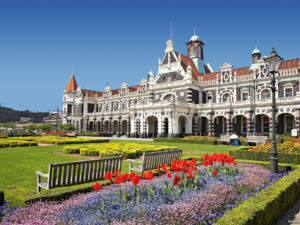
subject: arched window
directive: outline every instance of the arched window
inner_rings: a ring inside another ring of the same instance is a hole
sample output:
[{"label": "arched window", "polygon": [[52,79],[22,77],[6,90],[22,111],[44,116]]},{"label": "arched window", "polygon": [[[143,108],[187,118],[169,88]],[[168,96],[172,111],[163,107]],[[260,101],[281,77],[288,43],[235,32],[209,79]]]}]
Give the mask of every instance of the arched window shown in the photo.
[{"label": "arched window", "polygon": [[270,90],[266,89],[264,89],[261,93],[261,99],[269,99],[271,96]]},{"label": "arched window", "polygon": [[190,51],[190,57],[195,57],[196,52],[196,48],[193,46],[191,46]]},{"label": "arched window", "polygon": [[229,93],[227,93],[223,95],[223,102],[227,102],[231,101],[231,97]]}]

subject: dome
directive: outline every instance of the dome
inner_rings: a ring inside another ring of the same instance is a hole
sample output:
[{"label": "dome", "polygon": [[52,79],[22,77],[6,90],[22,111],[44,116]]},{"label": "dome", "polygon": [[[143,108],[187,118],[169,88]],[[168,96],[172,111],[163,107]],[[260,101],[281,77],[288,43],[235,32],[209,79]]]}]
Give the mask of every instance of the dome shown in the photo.
[{"label": "dome", "polygon": [[253,54],[260,54],[260,51],[256,48],[255,48],[252,53]]},{"label": "dome", "polygon": [[190,41],[193,41],[200,40],[199,35],[198,37],[195,33],[190,39]]}]

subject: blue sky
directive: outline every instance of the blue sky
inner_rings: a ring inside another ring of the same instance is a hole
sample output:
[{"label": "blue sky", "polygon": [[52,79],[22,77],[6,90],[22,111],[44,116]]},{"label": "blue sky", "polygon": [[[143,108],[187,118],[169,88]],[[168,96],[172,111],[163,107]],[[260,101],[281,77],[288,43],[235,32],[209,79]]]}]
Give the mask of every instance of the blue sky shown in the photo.
[{"label": "blue sky", "polygon": [[102,1],[32,0],[0,0],[0,105],[20,110],[45,111],[62,108],[62,93],[66,86],[73,69],[79,86],[85,89],[103,91],[107,81],[112,88],[119,88],[122,82],[135,86],[152,69],[156,75],[158,59],[164,55],[165,43],[170,37],[170,22],[173,22],[173,38],[175,50],[186,55],[186,43],[193,33],[194,25],[198,34],[205,44],[204,49],[205,62],[210,64],[215,71],[225,62],[232,64],[235,68],[247,66],[251,63],[251,53],[256,44],[264,56],[268,55],[272,47],[275,47],[279,55],[285,59],[300,58],[300,1],[294,0],[279,1],[271,0],[260,1],[256,0],[202,1],[179,1],[158,0],[144,1],[138,0]]}]

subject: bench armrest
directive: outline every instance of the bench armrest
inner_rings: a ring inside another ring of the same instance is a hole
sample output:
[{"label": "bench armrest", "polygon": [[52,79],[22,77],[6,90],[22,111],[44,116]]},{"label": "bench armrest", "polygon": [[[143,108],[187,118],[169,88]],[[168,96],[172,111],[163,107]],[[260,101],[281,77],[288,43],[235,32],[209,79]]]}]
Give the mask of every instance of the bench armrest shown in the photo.
[{"label": "bench armrest", "polygon": [[45,174],[39,171],[36,171],[35,173],[40,176],[45,177],[49,177],[49,175],[47,174]]},{"label": "bench armrest", "polygon": [[127,159],[128,162],[141,163],[143,162],[141,161],[131,159]]}]

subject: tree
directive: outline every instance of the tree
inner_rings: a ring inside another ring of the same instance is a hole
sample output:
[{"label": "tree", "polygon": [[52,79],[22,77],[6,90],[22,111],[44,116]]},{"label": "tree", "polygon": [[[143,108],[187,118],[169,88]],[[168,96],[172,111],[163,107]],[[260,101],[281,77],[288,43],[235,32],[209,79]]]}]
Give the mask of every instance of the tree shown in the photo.
[{"label": "tree", "polygon": [[53,126],[50,124],[41,124],[43,125],[39,125],[38,128],[39,129],[46,132],[50,132],[51,131]]},{"label": "tree", "polygon": [[75,126],[73,124],[67,123],[69,124],[61,124],[59,128],[59,131],[75,131]]}]

